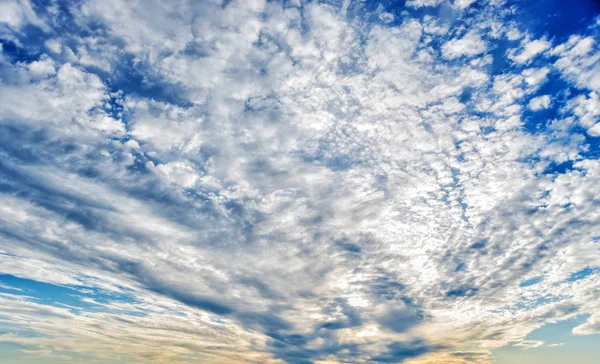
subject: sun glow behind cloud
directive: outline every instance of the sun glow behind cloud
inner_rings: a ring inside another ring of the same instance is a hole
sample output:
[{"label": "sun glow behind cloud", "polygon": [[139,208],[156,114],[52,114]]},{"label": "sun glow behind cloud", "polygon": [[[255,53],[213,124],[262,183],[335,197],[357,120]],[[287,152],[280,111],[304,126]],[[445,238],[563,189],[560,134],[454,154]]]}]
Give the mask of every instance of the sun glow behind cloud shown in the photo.
[{"label": "sun glow behind cloud", "polygon": [[[573,335],[592,337],[600,332],[600,200],[596,191],[600,181],[600,57],[598,7],[591,1],[574,2],[579,12],[550,0],[543,8],[527,1],[482,0],[338,1],[126,1],[122,0],[56,1],[2,0],[0,10],[0,348],[12,362],[235,363],[499,363],[519,355],[524,362],[569,349]],[[572,323],[570,338],[552,339],[544,324]],[[560,27],[538,20],[560,14]],[[582,353],[581,364],[597,353]]]}]

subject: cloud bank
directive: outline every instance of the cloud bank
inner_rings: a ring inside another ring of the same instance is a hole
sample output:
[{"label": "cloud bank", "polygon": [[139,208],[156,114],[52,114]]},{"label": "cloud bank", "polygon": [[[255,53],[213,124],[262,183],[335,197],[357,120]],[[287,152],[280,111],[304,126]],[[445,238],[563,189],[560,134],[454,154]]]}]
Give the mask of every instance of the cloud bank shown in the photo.
[{"label": "cloud bank", "polygon": [[586,314],[589,320],[572,330],[575,335],[600,334],[600,213],[597,187],[600,183],[600,53],[598,20],[563,38],[536,34],[521,23],[519,10],[500,0],[410,1],[401,9],[357,1],[154,1],[92,0],[79,2],[11,0],[0,2],[0,328],[0,342],[21,345],[26,356],[45,356],[66,362],[99,357],[127,362],[312,363],[491,363],[491,350],[512,343],[529,349],[545,344],[524,339],[542,325]]}]

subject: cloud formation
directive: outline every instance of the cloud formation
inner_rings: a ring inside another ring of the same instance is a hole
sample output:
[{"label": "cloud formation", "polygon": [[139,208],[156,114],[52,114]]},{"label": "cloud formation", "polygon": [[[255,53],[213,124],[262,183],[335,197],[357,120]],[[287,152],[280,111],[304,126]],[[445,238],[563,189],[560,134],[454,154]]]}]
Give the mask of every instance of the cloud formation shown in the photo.
[{"label": "cloud formation", "polygon": [[597,22],[562,40],[532,34],[503,0],[409,1],[401,11],[356,1],[179,1],[146,1],[144,7],[122,0],[28,2],[23,0],[0,2],[0,321],[0,342],[22,345],[24,355],[50,357],[65,362],[98,357],[144,362],[295,363],[491,363],[490,350],[512,343],[523,348],[542,347],[545,342],[526,339],[527,335],[544,324],[587,314],[588,320],[573,330],[574,335],[600,334],[599,207],[600,65]]}]

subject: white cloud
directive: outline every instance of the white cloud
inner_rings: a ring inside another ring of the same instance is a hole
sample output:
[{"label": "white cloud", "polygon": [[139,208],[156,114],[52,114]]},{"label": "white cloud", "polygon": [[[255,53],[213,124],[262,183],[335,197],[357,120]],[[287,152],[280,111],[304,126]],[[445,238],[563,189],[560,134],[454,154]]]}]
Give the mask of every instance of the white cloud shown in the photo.
[{"label": "white cloud", "polygon": [[473,57],[485,52],[487,48],[486,44],[481,37],[476,31],[469,31],[463,37],[456,39],[451,39],[442,46],[442,53],[445,59],[454,59],[463,56]]},{"label": "white cloud", "polygon": [[194,186],[198,181],[201,177],[195,169],[190,163],[184,161],[182,162],[172,162],[165,164],[160,164],[155,167],[155,170],[159,173],[165,176],[167,180],[180,186],[184,188],[189,188]]},{"label": "white cloud", "polygon": [[525,78],[525,81],[530,85],[535,87],[540,85],[544,83],[548,80],[547,76],[550,71],[548,67],[536,68],[538,69],[532,68],[523,70],[522,74]]},{"label": "white cloud", "polygon": [[60,41],[59,41],[55,39],[50,39],[46,41],[45,41],[44,45],[51,51],[58,54],[61,53],[62,49],[62,45],[61,45]]},{"label": "white cloud", "polygon": [[591,317],[583,324],[574,328],[573,330],[573,334],[578,335],[590,335],[599,334],[600,332],[600,321],[598,320],[596,315],[594,315]]},{"label": "white cloud", "polygon": [[561,71],[564,78],[574,83],[578,86],[600,92],[600,57],[600,53],[592,51],[597,47],[597,43],[593,37],[582,37],[577,35],[573,35],[564,43],[559,45],[552,50],[552,54],[559,57],[554,66]]},{"label": "white cloud", "polygon": [[438,5],[442,3],[444,0],[408,0],[406,3],[407,6],[416,8],[425,7],[433,7]]},{"label": "white cloud", "polygon": [[528,63],[540,54],[546,51],[551,48],[551,43],[545,39],[540,39],[532,40],[526,39],[521,42],[521,50],[520,48],[517,55],[517,50],[513,49],[509,51],[508,55],[513,61],[519,64],[524,64]]},{"label": "white cloud", "polygon": [[455,0],[453,4],[455,5],[453,6],[459,9],[465,9],[467,8],[477,1],[478,0]]},{"label": "white cloud", "polygon": [[547,109],[550,105],[550,96],[548,95],[540,95],[542,96],[538,96],[531,99],[528,104],[528,108],[534,111],[542,110],[543,109]]},{"label": "white cloud", "polygon": [[0,2],[0,22],[8,25],[14,27],[19,27],[24,20],[23,18],[24,16],[18,2],[15,0],[10,1],[4,1]]},{"label": "white cloud", "polygon": [[45,31],[49,30],[48,26],[36,14],[29,0],[4,0],[0,2],[0,22],[8,25],[13,28],[19,28],[26,24],[31,24]]},{"label": "white cloud", "polygon": [[[124,130],[122,122],[114,119],[101,109],[108,96],[106,87],[97,75],[85,72],[67,63],[55,69],[54,63],[51,59],[42,57],[39,61],[34,61],[27,65],[28,77],[33,80],[30,84],[26,78],[24,83],[19,85],[8,85],[0,89],[0,115],[5,118],[20,120],[23,124],[30,124],[49,123],[67,128],[72,127],[71,133],[78,134],[82,137],[86,134],[90,135],[88,127],[110,133],[121,134]],[[16,72],[24,71],[17,66],[12,69]]]},{"label": "white cloud", "polygon": [[518,29],[514,28],[511,28],[506,31],[506,35],[507,39],[512,41],[520,39],[523,35]]},{"label": "white cloud", "polygon": [[596,124],[586,130],[589,135],[597,137],[600,136],[600,122],[597,122]]},{"label": "white cloud", "polygon": [[544,345],[544,343],[543,341],[535,340],[524,340],[520,342],[514,345],[514,346],[521,347],[526,350],[529,349],[536,348],[540,347]]},{"label": "white cloud", "polygon": [[56,72],[55,66],[53,60],[47,57],[42,57],[39,61],[35,61],[28,64],[28,68],[33,77],[44,77],[55,74]]},{"label": "white cloud", "polygon": [[598,130],[598,121],[600,118],[600,98],[597,92],[592,92],[587,95],[579,95],[569,101],[567,105],[567,108],[572,111],[577,118],[578,123],[585,129],[587,129],[589,134],[595,136]]}]

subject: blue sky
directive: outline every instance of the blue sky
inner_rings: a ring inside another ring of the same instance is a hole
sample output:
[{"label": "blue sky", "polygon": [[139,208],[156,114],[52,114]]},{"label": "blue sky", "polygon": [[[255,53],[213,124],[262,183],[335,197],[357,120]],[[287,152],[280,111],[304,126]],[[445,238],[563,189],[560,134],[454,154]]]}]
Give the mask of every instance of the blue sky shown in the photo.
[{"label": "blue sky", "polygon": [[600,181],[600,4],[591,0],[411,0],[249,1],[0,0],[0,355],[2,363],[386,363],[431,364],[596,363],[600,348],[600,199],[596,191]]}]

